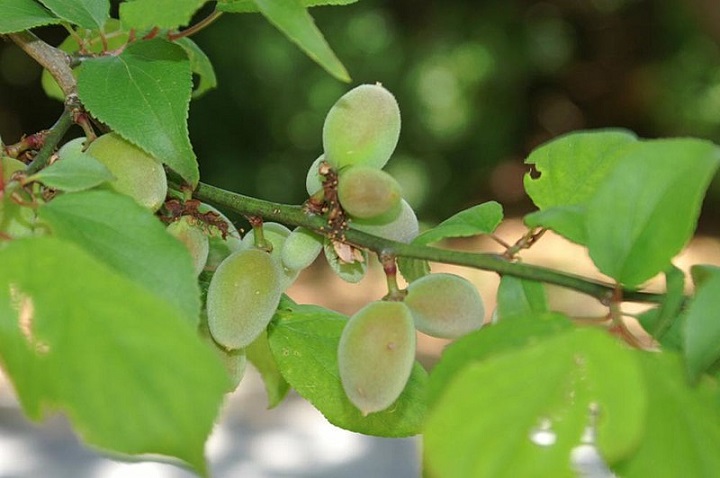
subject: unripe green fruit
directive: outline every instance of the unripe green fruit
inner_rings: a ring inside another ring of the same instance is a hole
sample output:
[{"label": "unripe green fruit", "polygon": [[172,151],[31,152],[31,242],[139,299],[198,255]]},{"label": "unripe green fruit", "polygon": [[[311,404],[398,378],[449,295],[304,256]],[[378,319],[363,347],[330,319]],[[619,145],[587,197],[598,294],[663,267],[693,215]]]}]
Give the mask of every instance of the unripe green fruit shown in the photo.
[{"label": "unripe green fruit", "polygon": [[[364,277],[367,271],[368,259],[368,254],[366,250],[362,249],[353,249],[349,246],[345,244],[337,244],[326,238],[323,245],[324,254],[328,264],[333,272],[340,278],[345,281],[351,283],[357,283]],[[338,252],[338,247],[342,253],[342,258]],[[347,260],[352,258],[352,261]]]},{"label": "unripe green fruit", "polygon": [[3,175],[3,182],[5,183],[9,182],[10,178],[14,172],[20,171],[26,168],[26,164],[14,158],[7,156],[2,156],[1,160]]},{"label": "unripe green fruit", "polygon": [[395,216],[388,221],[387,214],[380,217],[369,219],[354,219],[351,224],[352,228],[387,239],[405,243],[411,242],[419,233],[419,224],[416,216],[411,206],[403,198],[400,202],[399,212],[390,211]]},{"label": "unripe green fruit", "polygon": [[275,312],[284,288],[280,285],[282,281],[281,272],[276,262],[264,251],[257,249],[249,249],[234,253],[222,262],[213,275],[208,288],[206,302],[209,329],[214,340],[228,350],[240,349],[246,347],[265,329]]},{"label": "unripe green fruit", "polygon": [[323,126],[323,144],[326,160],[337,169],[352,165],[365,165],[380,169],[387,163],[398,142],[400,130],[400,113],[398,105],[393,95],[379,84],[365,84],[352,89],[340,98],[329,111]]},{"label": "unripe green fruit", "polygon": [[221,347],[214,341],[206,324],[201,322],[199,329],[199,334],[201,338],[216,354],[222,363],[227,373],[230,382],[226,392],[231,392],[235,390],[244,376],[247,364],[246,354],[244,349],[232,350],[226,350]]},{"label": "unripe green fruit", "polygon": [[326,159],[324,154],[318,157],[311,165],[308,170],[306,178],[306,190],[309,196],[311,196],[322,189],[323,189],[323,176],[319,174],[320,164]]},{"label": "unripe green fruit", "polygon": [[109,185],[119,192],[131,196],[141,205],[155,212],[163,203],[167,193],[167,181],[162,164],[144,151],[124,139],[114,132],[99,137],[91,143],[86,152],[106,166],[117,179]]},{"label": "unripe green fruit", "polygon": [[[272,246],[271,256],[276,262],[283,273],[283,281],[284,289],[288,287],[296,280],[299,275],[299,269],[292,269],[284,265],[282,261],[282,252],[286,239],[290,236],[291,232],[287,227],[281,224],[272,222],[267,222],[263,223],[263,238]],[[251,229],[245,236],[242,241],[245,248],[255,248],[255,233]]]},{"label": "unripe green fruit", "polygon": [[204,268],[208,258],[209,250],[209,242],[208,237],[203,230],[201,225],[198,225],[196,220],[189,216],[181,216],[178,220],[171,223],[167,226],[167,231],[181,241],[189,251],[193,264],[196,277],[200,274]]},{"label": "unripe green fruit", "polygon": [[483,326],[484,312],[484,305],[482,299],[474,285],[463,277],[446,273],[434,273],[422,277],[411,283],[407,289],[407,294],[404,300],[412,315],[417,329],[425,334],[442,338],[457,338]]},{"label": "unripe green fruit", "polygon": [[387,173],[381,170],[366,166],[353,166],[343,170],[340,174],[338,180],[338,198],[343,209],[354,218],[368,219],[383,215],[399,206],[401,198],[401,188],[397,181]]},{"label": "unripe green fruit", "polygon": [[284,242],[281,253],[281,259],[284,266],[288,269],[298,271],[302,270],[310,266],[315,260],[323,249],[323,237],[303,227],[298,227],[290,233]]},{"label": "unripe green fruit", "polygon": [[351,317],[343,330],[338,347],[338,362],[340,378],[346,394],[351,402],[365,415],[388,408],[402,392],[410,376],[415,358],[416,344],[416,336],[412,318],[408,308],[401,302],[385,302],[377,301],[367,305]]}]

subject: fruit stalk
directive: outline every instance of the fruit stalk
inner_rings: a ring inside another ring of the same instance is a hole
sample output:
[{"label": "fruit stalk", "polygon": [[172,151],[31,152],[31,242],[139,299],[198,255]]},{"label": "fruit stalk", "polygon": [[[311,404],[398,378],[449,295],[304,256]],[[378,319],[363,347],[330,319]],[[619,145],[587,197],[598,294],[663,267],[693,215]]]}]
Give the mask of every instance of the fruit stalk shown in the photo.
[{"label": "fruit stalk", "polygon": [[[345,233],[345,239],[350,244],[379,253],[426,260],[435,262],[458,265],[510,275],[515,277],[544,282],[577,291],[593,297],[605,304],[612,302],[616,287],[583,277],[538,266],[508,261],[500,255],[491,253],[472,253],[442,249],[414,244],[406,244],[385,239],[350,228]],[[327,224],[324,217],[306,213],[302,207],[271,202],[227,191],[201,182],[194,193],[196,198],[231,210],[243,215],[258,215],[268,220],[294,226],[302,226],[322,234]],[[627,289],[622,291],[623,300],[633,302],[660,303],[664,300],[665,294],[645,292]]]}]

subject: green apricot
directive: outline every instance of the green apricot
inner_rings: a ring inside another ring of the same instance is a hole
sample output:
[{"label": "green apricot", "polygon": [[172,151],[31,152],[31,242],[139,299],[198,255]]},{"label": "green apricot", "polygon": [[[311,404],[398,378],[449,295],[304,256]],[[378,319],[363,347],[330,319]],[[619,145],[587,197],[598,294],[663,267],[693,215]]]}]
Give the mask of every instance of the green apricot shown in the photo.
[{"label": "green apricot", "polygon": [[[272,249],[271,256],[276,262],[283,273],[283,284],[288,287],[296,280],[299,275],[299,269],[292,269],[284,265],[282,258],[282,252],[286,239],[290,236],[291,232],[287,227],[281,224],[272,222],[265,222],[263,225],[263,234],[264,238]],[[255,233],[251,229],[244,237],[242,241],[245,248],[252,248],[256,247],[255,242]]]},{"label": "green apricot", "polygon": [[389,174],[381,170],[366,166],[352,166],[341,171],[338,180],[338,198],[343,209],[351,216],[355,218],[368,219],[381,216],[398,207],[401,199],[401,188],[397,181]]},{"label": "green apricot", "polygon": [[282,284],[282,273],[276,262],[267,252],[257,249],[249,249],[235,252],[223,261],[213,275],[208,287],[206,303],[209,330],[214,340],[230,351],[246,347],[261,334],[271,320],[279,303],[284,288]]},{"label": "green apricot", "polygon": [[351,317],[344,328],[338,345],[338,363],[340,378],[347,397],[364,415],[386,409],[399,397],[408,381],[414,363],[416,347],[416,337],[412,317],[408,308],[401,302],[388,302],[376,301],[367,305]]},{"label": "green apricot", "polygon": [[182,242],[188,250],[192,259],[196,277],[200,274],[204,268],[208,258],[209,252],[209,240],[201,225],[196,222],[198,221],[190,216],[183,216],[171,223],[167,227],[167,231]]},{"label": "green apricot", "polygon": [[306,178],[306,190],[309,196],[311,196],[323,188],[323,176],[319,172],[320,165],[325,159],[325,154],[321,155],[313,162],[308,170]]},{"label": "green apricot", "polygon": [[407,294],[404,300],[412,315],[416,328],[425,334],[441,338],[457,338],[482,327],[484,318],[484,305],[476,287],[470,282],[464,278],[453,274],[443,273],[434,273],[422,277],[412,282],[407,289]]},{"label": "green apricot", "polygon": [[310,266],[319,255],[323,248],[323,237],[303,227],[296,227],[286,239],[283,244],[281,252],[281,259],[284,266],[288,269],[298,271],[302,270]]},{"label": "green apricot", "polygon": [[419,233],[419,224],[416,216],[411,206],[403,199],[401,199],[398,211],[393,210],[381,216],[369,219],[354,219],[351,223],[352,227],[361,231],[387,239],[407,243],[411,242]]},{"label": "green apricot", "polygon": [[117,191],[132,197],[141,205],[155,212],[163,203],[167,193],[167,181],[162,164],[146,152],[124,139],[116,133],[110,133],[99,137],[90,144],[86,153],[103,163],[117,179],[108,184]]},{"label": "green apricot", "polygon": [[398,142],[401,124],[399,107],[393,95],[379,84],[365,84],[352,89],[340,98],[332,107],[326,117],[322,131],[324,153],[328,162],[338,169],[353,165],[364,165],[380,169],[387,163]]}]

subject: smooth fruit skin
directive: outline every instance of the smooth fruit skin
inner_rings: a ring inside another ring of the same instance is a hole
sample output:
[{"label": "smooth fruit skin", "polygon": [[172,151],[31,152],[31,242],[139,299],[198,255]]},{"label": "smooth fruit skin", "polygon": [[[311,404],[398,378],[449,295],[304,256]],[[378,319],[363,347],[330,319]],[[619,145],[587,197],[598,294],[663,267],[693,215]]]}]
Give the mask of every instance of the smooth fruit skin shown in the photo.
[{"label": "smooth fruit skin", "polygon": [[228,350],[244,348],[262,333],[271,319],[278,305],[283,290],[281,272],[276,262],[267,252],[257,249],[248,249],[234,253],[224,260],[216,270],[209,284],[206,301],[209,330],[214,340]]},{"label": "smooth fruit skin", "polygon": [[353,166],[341,171],[338,181],[338,198],[344,210],[354,218],[368,219],[382,215],[399,206],[402,195],[400,186],[394,178],[384,171],[366,166]]},{"label": "smooth fruit skin", "polygon": [[410,310],[417,329],[425,334],[441,338],[457,338],[482,327],[484,318],[484,305],[481,297],[473,284],[464,278],[453,274],[443,273],[434,273],[422,277],[411,283],[408,287],[404,302]]},{"label": "smooth fruit skin", "polygon": [[320,164],[326,159],[324,154],[318,157],[311,165],[308,170],[306,177],[306,190],[309,196],[311,196],[322,189],[323,189],[323,177],[319,173]]},{"label": "smooth fruit skin", "polygon": [[340,98],[332,107],[326,117],[322,133],[324,152],[327,161],[338,169],[353,165],[365,165],[380,169],[387,163],[398,142],[401,122],[399,106],[393,95],[379,84],[365,84],[352,89]]},{"label": "smooth fruit skin", "polygon": [[162,164],[138,147],[125,140],[116,133],[108,133],[94,140],[85,152],[105,165],[117,179],[108,184],[117,191],[132,197],[140,204],[155,212],[163,203],[167,193],[167,181]]},{"label": "smooth fruit skin", "polygon": [[209,240],[207,236],[200,225],[196,224],[196,220],[189,216],[184,216],[168,225],[166,229],[172,235],[180,240],[185,246],[190,254],[193,264],[196,277],[200,274],[204,268],[208,258],[209,252]]},{"label": "smooth fruit skin", "polygon": [[391,211],[391,214],[365,220],[363,219],[354,219],[351,223],[351,227],[367,233],[387,239],[405,243],[411,242],[419,233],[419,223],[412,207],[403,199],[401,199],[398,213]]},{"label": "smooth fruit skin", "polygon": [[392,405],[402,392],[410,376],[415,358],[416,338],[413,320],[408,308],[401,302],[386,302],[379,301],[370,303],[351,317],[343,330],[338,347],[338,364],[341,381],[347,397],[364,415],[383,410]]},{"label": "smooth fruit skin", "polygon": [[281,252],[281,259],[284,266],[291,270],[300,271],[310,266],[315,260],[323,249],[323,237],[303,227],[296,227],[286,239],[283,244]]}]

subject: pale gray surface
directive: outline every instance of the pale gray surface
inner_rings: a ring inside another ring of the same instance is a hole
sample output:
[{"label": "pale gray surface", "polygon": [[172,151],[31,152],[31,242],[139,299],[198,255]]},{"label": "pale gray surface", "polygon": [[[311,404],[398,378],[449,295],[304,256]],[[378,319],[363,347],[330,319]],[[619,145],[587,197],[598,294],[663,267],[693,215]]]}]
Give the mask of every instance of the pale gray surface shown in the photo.
[{"label": "pale gray surface", "polygon": [[[389,439],[363,436],[331,426],[310,404],[293,395],[274,410],[265,410],[266,400],[258,375],[250,369],[239,390],[230,396],[219,423],[207,444],[206,451],[214,477],[271,478],[279,477],[338,478],[373,477],[412,478],[420,476],[418,443],[416,439]],[[7,384],[3,382],[0,386],[0,478],[189,478],[196,475],[169,464],[153,462],[130,463],[112,459],[87,448],[79,443],[63,418],[58,416],[36,426],[24,418]]]}]

